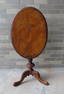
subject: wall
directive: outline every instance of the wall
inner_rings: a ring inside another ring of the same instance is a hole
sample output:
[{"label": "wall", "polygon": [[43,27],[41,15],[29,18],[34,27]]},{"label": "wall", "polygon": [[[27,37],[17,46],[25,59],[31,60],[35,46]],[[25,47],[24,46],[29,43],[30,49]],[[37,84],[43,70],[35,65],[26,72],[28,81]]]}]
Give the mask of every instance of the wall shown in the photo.
[{"label": "wall", "polygon": [[28,6],[32,6],[37,8],[43,13],[46,18],[48,26],[48,41],[45,49],[42,54],[38,57],[34,59],[34,61],[36,65],[41,67],[42,66],[46,65],[46,66],[50,65],[57,66],[63,66],[64,64],[64,0],[0,0],[0,68],[16,68],[23,67],[28,61],[24,58],[19,56],[14,49],[11,43],[11,38],[10,34],[11,32],[11,28],[12,22],[14,18],[18,11],[24,7]]}]

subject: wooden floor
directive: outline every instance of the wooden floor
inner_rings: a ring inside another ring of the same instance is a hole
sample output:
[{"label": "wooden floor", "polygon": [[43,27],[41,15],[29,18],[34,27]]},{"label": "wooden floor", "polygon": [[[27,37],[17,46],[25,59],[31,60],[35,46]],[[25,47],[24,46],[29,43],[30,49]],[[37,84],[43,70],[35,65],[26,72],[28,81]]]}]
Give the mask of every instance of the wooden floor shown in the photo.
[{"label": "wooden floor", "polygon": [[48,68],[44,69],[35,69],[38,70],[40,72],[42,77],[50,83],[50,85],[49,86],[45,86],[37,81],[36,79],[31,76],[30,76],[25,79],[23,84],[17,87],[15,87],[13,86],[13,82],[19,80],[21,76],[22,72],[26,69],[0,69],[0,94],[60,94],[64,93],[64,68]]}]

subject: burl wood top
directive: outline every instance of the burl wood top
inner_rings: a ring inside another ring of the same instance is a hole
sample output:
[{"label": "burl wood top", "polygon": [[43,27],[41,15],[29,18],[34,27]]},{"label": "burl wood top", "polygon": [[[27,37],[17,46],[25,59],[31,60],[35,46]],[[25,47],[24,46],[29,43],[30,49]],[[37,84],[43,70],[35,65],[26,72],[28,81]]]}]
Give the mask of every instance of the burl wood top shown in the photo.
[{"label": "burl wood top", "polygon": [[47,25],[46,21],[43,15],[40,11],[35,8],[29,7],[25,8],[24,8],[15,16],[12,26],[12,30],[11,35],[12,39],[12,43],[14,47],[17,52],[18,53],[22,56],[26,58],[33,58],[39,55],[43,50],[45,46],[47,39],[47,31],[48,33]]}]

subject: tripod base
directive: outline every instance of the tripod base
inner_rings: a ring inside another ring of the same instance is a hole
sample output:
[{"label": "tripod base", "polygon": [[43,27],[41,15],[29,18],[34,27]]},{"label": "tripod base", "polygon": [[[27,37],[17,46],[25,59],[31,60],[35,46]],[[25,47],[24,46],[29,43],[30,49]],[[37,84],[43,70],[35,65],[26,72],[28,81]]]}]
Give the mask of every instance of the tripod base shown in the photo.
[{"label": "tripod base", "polygon": [[19,81],[15,82],[14,82],[13,86],[17,86],[21,84],[22,84],[22,82],[26,77],[30,75],[34,76],[37,80],[45,85],[49,85],[49,83],[41,78],[40,74],[38,73],[40,72],[34,71],[32,67],[36,66],[32,63],[32,59],[29,60],[30,63],[27,64],[27,68],[28,66],[29,70],[25,71],[22,75],[21,79]]}]

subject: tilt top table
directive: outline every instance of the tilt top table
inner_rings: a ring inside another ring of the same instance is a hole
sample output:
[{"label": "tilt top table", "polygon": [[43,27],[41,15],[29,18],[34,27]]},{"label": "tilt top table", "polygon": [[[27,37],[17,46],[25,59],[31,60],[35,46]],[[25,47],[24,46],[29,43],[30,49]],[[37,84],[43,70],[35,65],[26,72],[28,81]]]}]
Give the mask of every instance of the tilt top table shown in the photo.
[{"label": "tilt top table", "polygon": [[49,83],[41,78],[40,74],[38,74],[40,73],[36,71],[32,68],[36,65],[32,62],[33,58],[34,58],[41,54],[45,47],[47,40],[48,33],[47,24],[45,18],[41,12],[37,9],[32,7],[27,7],[25,8],[24,8],[19,12],[18,13],[15,17],[12,24],[12,28],[11,35],[12,43],[17,53],[27,59],[28,59],[29,63],[28,62],[27,67],[30,69],[26,71],[22,74],[22,75],[21,79],[13,84],[15,86],[16,86],[20,85],[25,78],[25,77],[30,75],[34,76],[37,80],[46,85],[49,85]]}]

